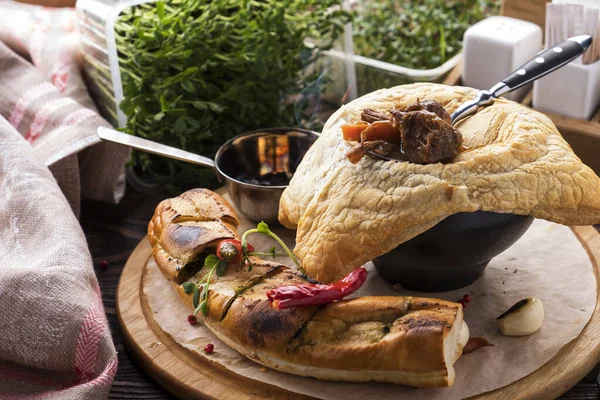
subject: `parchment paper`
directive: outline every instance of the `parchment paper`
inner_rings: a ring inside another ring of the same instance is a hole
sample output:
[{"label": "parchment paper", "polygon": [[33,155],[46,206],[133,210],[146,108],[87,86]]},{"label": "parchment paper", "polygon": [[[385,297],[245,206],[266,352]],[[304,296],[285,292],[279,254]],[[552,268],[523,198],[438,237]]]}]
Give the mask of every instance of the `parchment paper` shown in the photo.
[{"label": "parchment paper", "polygon": [[[456,291],[441,293],[396,292],[380,278],[372,264],[366,264],[370,276],[357,295],[416,295],[456,301],[466,293],[471,294],[472,299],[465,311],[465,320],[471,329],[471,336],[483,336],[496,345],[462,356],[456,364],[456,379],[453,387],[436,389],[416,389],[393,384],[328,382],[310,378],[303,378],[263,368],[230,349],[201,324],[191,326],[186,321],[190,312],[181,302],[152,259],[147,266],[142,289],[154,317],[163,330],[183,346],[241,375],[303,394],[324,399],[339,399],[342,392],[345,400],[362,400],[371,398],[442,399],[457,399],[471,396],[505,386],[531,373],[549,360],[566,344],[578,336],[591,316],[596,303],[596,282],[591,263],[584,249],[569,228],[542,220],[536,220],[524,236],[508,250],[492,260],[481,278],[472,285]],[[545,306],[545,320],[541,330],[529,337],[504,337],[497,330],[495,318],[517,301],[527,297],[539,297]],[[251,236],[249,241],[257,248],[269,249],[273,244],[261,236]],[[202,349],[209,342],[215,345],[215,352],[207,357]],[[277,234],[286,232],[286,242],[293,243],[294,232],[280,228]],[[240,233],[253,226],[246,222],[240,229]]]}]

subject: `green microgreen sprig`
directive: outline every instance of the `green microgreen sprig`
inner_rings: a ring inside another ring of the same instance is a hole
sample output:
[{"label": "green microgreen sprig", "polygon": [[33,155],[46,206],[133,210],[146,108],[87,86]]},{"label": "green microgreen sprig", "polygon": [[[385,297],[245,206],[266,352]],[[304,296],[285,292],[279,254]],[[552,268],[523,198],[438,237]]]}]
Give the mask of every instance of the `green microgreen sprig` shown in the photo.
[{"label": "green microgreen sprig", "polygon": [[265,256],[274,258],[279,257],[288,256],[288,254],[286,253],[277,253],[274,245],[269,251],[270,252],[260,252],[256,251],[248,253],[248,256]]},{"label": "green microgreen sprig", "polygon": [[[127,118],[126,132],[138,136],[212,157],[220,146],[229,139],[245,131],[273,126],[297,126],[319,130],[315,106],[325,87],[324,69],[317,63],[324,50],[330,49],[350,19],[349,12],[331,7],[339,4],[342,0],[160,0],[155,3],[132,6],[121,13],[115,24],[115,37],[124,96],[120,106]],[[215,174],[207,169],[199,171],[198,167],[140,152],[133,152],[132,159],[133,166],[167,185],[197,184],[199,173],[203,172],[201,179],[204,183]],[[315,44],[309,47],[307,39]],[[109,75],[101,81],[111,80]]]},{"label": "green microgreen sprig", "polygon": [[461,51],[463,35],[470,26],[490,15],[498,14],[502,1],[493,0],[379,0],[357,2],[355,17],[353,23],[353,42],[356,54],[415,69],[428,69],[437,67]]},{"label": "green microgreen sprig", "polygon": [[[294,263],[300,271],[304,272],[301,263],[295,255],[279,237],[269,229],[268,225],[264,222],[260,222],[257,226],[257,228],[246,231],[242,236],[241,243],[242,241],[242,247],[246,248],[247,239],[246,239],[249,234],[256,233],[260,233],[269,236],[275,240],[282,247],[286,254]],[[272,254],[276,254],[274,248],[272,248]]]},{"label": "green microgreen sprig", "polygon": [[185,293],[188,294],[193,294],[193,306],[195,307],[194,314],[195,316],[201,310],[204,316],[206,316],[208,312],[208,297],[210,284],[213,274],[215,274],[219,277],[224,275],[228,264],[221,260],[216,255],[212,254],[207,256],[204,263],[204,267],[208,268],[209,270],[204,276],[202,280],[196,284],[192,282],[186,282],[182,285]]},{"label": "green microgreen sprig", "polygon": [[[287,246],[276,234],[271,231],[266,223],[262,222],[257,225],[257,228],[246,231],[242,236],[241,243],[243,251],[243,261],[251,272],[252,268],[252,263],[249,256],[268,256],[272,257],[287,256],[291,258],[301,272],[305,273],[299,260]],[[215,253],[207,256],[204,263],[204,267],[210,269],[197,284],[190,282],[186,282],[182,284],[185,293],[193,295],[194,316],[200,311],[206,316],[208,312],[208,302],[209,288],[213,274],[219,277],[224,276],[228,264],[224,261],[220,260]],[[257,252],[259,251],[247,252],[248,244],[246,238],[250,233],[259,233],[269,236],[278,242],[279,245],[284,249],[285,253],[277,253],[274,245],[269,252]]]}]

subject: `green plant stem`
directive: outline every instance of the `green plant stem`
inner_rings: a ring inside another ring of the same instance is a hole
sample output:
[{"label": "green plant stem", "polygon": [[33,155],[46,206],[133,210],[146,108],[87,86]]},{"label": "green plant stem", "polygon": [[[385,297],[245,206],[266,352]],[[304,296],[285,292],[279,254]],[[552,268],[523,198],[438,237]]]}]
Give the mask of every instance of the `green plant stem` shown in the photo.
[{"label": "green plant stem", "polygon": [[275,254],[264,252],[251,252],[247,254],[250,256],[264,256],[277,257],[281,257],[288,256],[288,254],[286,253],[275,253]]},{"label": "green plant stem", "polygon": [[260,233],[269,236],[277,241],[277,242],[284,250],[289,258],[293,261],[300,271],[305,272],[299,260],[281,239],[276,235],[270,231],[265,233],[261,232],[257,229],[251,229],[247,231],[242,235],[241,244],[245,248],[247,242],[246,238],[249,234],[256,233]]},{"label": "green plant stem", "polygon": [[199,310],[200,310],[202,305],[208,299],[210,280],[211,282],[213,272],[216,270],[217,266],[215,264],[215,266],[211,268],[209,272],[197,285],[198,286],[200,286],[205,285],[204,289],[203,287],[204,294],[203,298],[199,301],[199,303],[194,312],[195,316]]}]

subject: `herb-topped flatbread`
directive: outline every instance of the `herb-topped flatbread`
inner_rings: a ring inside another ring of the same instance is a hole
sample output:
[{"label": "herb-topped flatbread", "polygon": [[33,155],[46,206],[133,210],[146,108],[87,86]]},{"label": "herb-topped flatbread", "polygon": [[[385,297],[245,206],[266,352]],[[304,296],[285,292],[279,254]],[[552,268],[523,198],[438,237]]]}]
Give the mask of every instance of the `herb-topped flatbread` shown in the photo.
[{"label": "herb-topped flatbread", "polygon": [[[299,272],[280,264],[263,260],[251,254],[243,259],[232,257],[223,269],[218,258],[229,236],[238,237],[234,224],[237,218],[219,195],[205,190],[189,191],[176,198],[163,201],[157,208],[148,230],[154,249],[154,257],[166,278],[171,281],[182,300],[196,314],[189,317],[190,324],[200,320],[222,341],[248,358],[273,369],[298,375],[330,380],[365,382],[370,381],[388,382],[423,387],[450,386],[455,380],[454,364],[462,354],[469,335],[461,304],[442,300],[412,297],[363,297],[324,304],[278,307],[267,294],[273,291],[300,287],[320,290],[323,286]],[[200,254],[207,254],[205,263],[187,279],[174,272],[175,267],[197,259]],[[202,234],[192,240],[180,243],[178,229],[169,226],[185,226],[186,222],[194,222],[194,229]],[[214,222],[221,222],[231,230],[231,235],[223,235],[222,227]],[[224,237],[216,246],[214,237]],[[199,195],[202,201],[192,200]]]}]

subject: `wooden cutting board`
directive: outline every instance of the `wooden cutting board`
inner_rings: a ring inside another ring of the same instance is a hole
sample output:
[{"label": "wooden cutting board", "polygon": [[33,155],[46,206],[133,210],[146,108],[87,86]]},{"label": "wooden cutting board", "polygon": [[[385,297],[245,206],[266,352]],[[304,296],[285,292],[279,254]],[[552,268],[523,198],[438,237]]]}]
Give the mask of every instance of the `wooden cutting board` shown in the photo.
[{"label": "wooden cutting board", "polygon": [[[125,265],[117,291],[117,316],[129,349],[140,365],[151,377],[171,393],[180,398],[248,399],[257,398],[297,399],[308,397],[243,377],[199,357],[181,347],[158,327],[141,293],[142,274],[151,254],[151,246],[145,238],[135,249]],[[565,392],[583,378],[600,360],[600,309],[596,307],[589,322],[577,339],[563,347],[555,357],[549,362],[528,376],[510,385],[476,397],[478,399],[514,399],[521,398],[536,399],[555,398]],[[591,259],[597,282],[599,282],[600,234],[592,227],[572,227],[573,232],[585,247]]]}]

